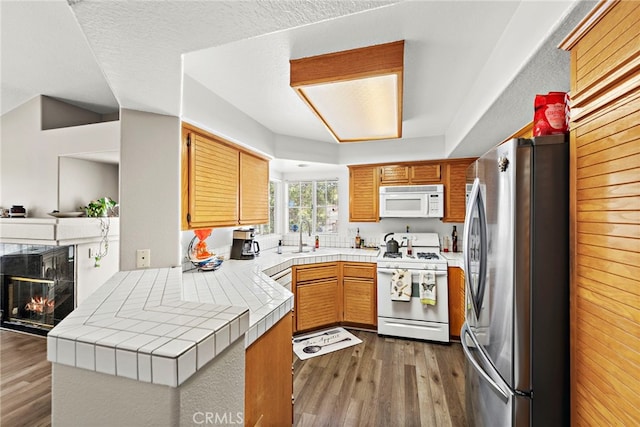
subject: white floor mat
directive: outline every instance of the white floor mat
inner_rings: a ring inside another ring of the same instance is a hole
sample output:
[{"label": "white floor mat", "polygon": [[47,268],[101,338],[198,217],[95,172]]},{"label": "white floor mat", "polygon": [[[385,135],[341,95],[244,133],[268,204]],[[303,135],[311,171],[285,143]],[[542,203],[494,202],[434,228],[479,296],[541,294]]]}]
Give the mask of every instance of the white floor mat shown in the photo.
[{"label": "white floor mat", "polygon": [[304,360],[313,357],[318,356],[359,344],[363,341],[340,326],[328,329],[317,331],[299,336],[293,337],[293,349],[299,359]]}]

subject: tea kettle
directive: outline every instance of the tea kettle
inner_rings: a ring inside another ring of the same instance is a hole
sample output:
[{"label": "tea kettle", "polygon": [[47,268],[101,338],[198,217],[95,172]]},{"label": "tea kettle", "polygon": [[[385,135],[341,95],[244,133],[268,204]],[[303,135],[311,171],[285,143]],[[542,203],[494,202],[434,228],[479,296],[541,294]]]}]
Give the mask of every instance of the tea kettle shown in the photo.
[{"label": "tea kettle", "polygon": [[400,245],[392,236],[388,242],[387,239],[388,237],[394,235],[393,231],[392,233],[388,233],[384,236],[384,240],[386,244],[386,252],[389,253],[398,253]]}]

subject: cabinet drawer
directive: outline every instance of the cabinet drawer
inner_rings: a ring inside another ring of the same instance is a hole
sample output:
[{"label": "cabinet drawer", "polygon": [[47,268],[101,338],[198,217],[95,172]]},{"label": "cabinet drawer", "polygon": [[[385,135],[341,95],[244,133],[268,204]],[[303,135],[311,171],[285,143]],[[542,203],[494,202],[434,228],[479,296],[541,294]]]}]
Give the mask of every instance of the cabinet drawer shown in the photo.
[{"label": "cabinet drawer", "polygon": [[324,264],[316,264],[311,267],[296,267],[296,282],[298,285],[302,282],[307,281],[311,281],[321,279],[335,278],[338,277],[338,267],[336,263],[328,263]]},{"label": "cabinet drawer", "polygon": [[367,263],[343,263],[343,276],[346,277],[373,279],[376,277],[376,265]]}]

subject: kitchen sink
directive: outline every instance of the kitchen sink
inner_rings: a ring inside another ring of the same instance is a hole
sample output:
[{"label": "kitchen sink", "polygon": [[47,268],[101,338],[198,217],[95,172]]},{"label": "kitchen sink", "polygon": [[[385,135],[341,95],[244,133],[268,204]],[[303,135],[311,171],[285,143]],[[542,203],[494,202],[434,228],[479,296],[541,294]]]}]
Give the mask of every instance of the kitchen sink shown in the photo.
[{"label": "kitchen sink", "polygon": [[292,248],[286,248],[282,250],[283,254],[300,254],[302,255],[307,254],[312,255],[317,254],[321,254],[329,252],[329,250],[327,249],[316,249],[315,251],[310,247],[305,247],[304,246],[301,252],[298,247]]},{"label": "kitchen sink", "polygon": [[297,248],[288,250],[286,251],[282,251],[285,253],[295,254],[306,253],[314,253],[314,251],[309,247],[303,247],[302,251],[301,251]]}]

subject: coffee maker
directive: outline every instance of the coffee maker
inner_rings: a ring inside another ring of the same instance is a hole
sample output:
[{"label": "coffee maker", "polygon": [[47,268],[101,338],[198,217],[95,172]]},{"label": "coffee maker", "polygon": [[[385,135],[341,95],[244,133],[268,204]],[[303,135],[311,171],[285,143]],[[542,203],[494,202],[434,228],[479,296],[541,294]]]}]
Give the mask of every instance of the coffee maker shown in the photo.
[{"label": "coffee maker", "polygon": [[259,254],[260,250],[259,243],[254,240],[255,234],[255,228],[250,228],[246,229],[238,229],[233,231],[233,240],[230,257],[231,259],[244,260],[252,259]]}]

